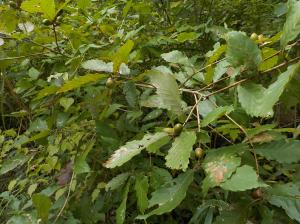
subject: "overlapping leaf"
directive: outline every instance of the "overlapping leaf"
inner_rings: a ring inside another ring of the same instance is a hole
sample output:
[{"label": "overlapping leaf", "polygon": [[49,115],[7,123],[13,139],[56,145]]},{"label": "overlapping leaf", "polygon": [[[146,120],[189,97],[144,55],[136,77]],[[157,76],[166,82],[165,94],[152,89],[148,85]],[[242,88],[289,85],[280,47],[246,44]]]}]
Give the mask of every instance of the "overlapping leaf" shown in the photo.
[{"label": "overlapping leaf", "polygon": [[193,148],[193,146],[196,140],[196,136],[195,132],[182,132],[180,136],[176,138],[171,148],[168,152],[168,155],[164,158],[166,158],[166,166],[172,169],[180,169],[184,171],[188,168],[190,154]]}]

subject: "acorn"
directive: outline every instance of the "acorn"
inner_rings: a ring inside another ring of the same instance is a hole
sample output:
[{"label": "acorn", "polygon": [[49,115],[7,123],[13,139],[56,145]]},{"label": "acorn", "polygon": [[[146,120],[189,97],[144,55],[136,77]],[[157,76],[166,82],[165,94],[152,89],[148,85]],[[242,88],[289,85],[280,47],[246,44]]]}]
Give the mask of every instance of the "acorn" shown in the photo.
[{"label": "acorn", "polygon": [[164,128],[163,131],[168,134],[170,135],[174,135],[174,128]]},{"label": "acorn", "polygon": [[178,136],[179,134],[180,136],[180,132],[181,133],[183,129],[183,125],[179,123],[175,125],[174,128],[174,135]]},{"label": "acorn", "polygon": [[112,78],[108,78],[106,82],[106,87],[110,89],[114,86],[115,82]]},{"label": "acorn", "polygon": [[199,159],[203,157],[205,153],[203,149],[199,147],[195,149],[195,156]]},{"label": "acorn", "polygon": [[261,43],[264,42],[264,37],[261,33],[258,37],[258,41]]},{"label": "acorn", "polygon": [[258,38],[258,35],[256,33],[252,33],[250,37],[250,39],[255,40],[259,39]]},{"label": "acorn", "polygon": [[252,191],[252,195],[251,193],[253,199],[262,199],[263,197],[263,191],[259,188],[255,189],[257,190]]}]

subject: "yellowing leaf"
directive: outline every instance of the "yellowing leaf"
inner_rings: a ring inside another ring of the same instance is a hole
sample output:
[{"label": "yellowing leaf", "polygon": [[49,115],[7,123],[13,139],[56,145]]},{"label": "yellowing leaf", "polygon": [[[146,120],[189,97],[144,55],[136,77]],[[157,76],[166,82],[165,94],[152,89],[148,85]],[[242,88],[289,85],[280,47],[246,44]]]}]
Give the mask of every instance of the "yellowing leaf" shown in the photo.
[{"label": "yellowing leaf", "polygon": [[114,55],[113,58],[113,72],[118,72],[121,64],[123,63],[127,63],[129,55],[132,49],[133,49],[134,43],[132,40],[129,40],[119,49],[118,50]]}]

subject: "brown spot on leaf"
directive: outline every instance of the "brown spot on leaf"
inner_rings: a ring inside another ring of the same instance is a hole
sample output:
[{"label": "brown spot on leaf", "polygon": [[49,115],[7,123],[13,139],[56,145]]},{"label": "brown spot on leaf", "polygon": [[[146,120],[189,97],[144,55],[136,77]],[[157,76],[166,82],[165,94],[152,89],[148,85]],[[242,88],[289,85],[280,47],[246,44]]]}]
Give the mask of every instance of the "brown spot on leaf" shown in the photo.
[{"label": "brown spot on leaf", "polygon": [[71,161],[67,163],[66,163],[64,167],[60,170],[60,172],[57,177],[58,183],[61,186],[63,186],[69,183],[71,179],[73,170],[73,162]]},{"label": "brown spot on leaf", "polygon": [[214,162],[211,162],[207,164],[207,170],[210,176],[215,182],[217,184],[219,184],[224,181],[225,175],[227,172],[228,171],[226,166],[222,164]]}]

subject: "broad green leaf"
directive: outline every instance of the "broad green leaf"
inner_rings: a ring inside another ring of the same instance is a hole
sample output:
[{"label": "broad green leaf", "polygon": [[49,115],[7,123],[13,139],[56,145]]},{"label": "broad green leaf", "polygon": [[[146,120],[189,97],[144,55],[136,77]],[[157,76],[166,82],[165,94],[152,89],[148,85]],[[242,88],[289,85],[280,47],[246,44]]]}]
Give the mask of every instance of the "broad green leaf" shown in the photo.
[{"label": "broad green leaf", "polygon": [[125,97],[129,105],[129,106],[134,107],[137,105],[138,99],[138,93],[136,88],[134,82],[130,81],[126,81],[128,82],[125,82],[123,88],[123,92],[125,95]]},{"label": "broad green leaf", "polygon": [[166,61],[170,63],[181,64],[185,65],[189,65],[190,64],[189,61],[188,57],[186,56],[181,52],[177,50],[173,50],[175,51],[170,51],[172,52],[162,54],[161,57]]},{"label": "broad green leaf", "polygon": [[28,188],[27,192],[30,197],[31,197],[33,193],[33,191],[34,193],[37,188],[38,184],[36,183],[32,184],[28,187]]},{"label": "broad green leaf", "polygon": [[239,101],[247,113],[252,116],[257,117],[266,117],[273,116],[274,112],[273,111],[273,107],[280,97],[289,81],[291,80],[295,73],[297,73],[300,69],[300,63],[297,63],[288,67],[287,71],[279,75],[278,79],[273,83],[266,89],[262,85],[258,84],[251,83],[238,86],[238,95]]},{"label": "broad green leaf", "polygon": [[74,99],[72,98],[62,97],[59,101],[60,104],[63,108],[64,106],[65,111],[69,109],[70,106],[74,103]]},{"label": "broad green leaf", "polygon": [[253,41],[243,33],[242,32],[232,31],[227,34],[227,44],[226,57],[228,62],[234,67],[238,67],[242,66],[247,69],[256,69],[262,61],[262,58],[261,53],[256,43]]},{"label": "broad green leaf", "polygon": [[106,185],[105,190],[107,191],[111,190],[112,191],[117,189],[121,187],[127,180],[130,175],[130,173],[126,172],[124,173],[122,173],[111,179]]},{"label": "broad green leaf", "polygon": [[177,115],[181,115],[183,113],[181,97],[180,96],[179,88],[174,77],[171,75],[167,73],[163,73],[159,71],[155,70],[152,70],[146,73],[150,78],[150,82],[155,88],[156,86],[156,91],[157,95],[154,95],[145,101],[141,102],[143,106],[153,107],[157,107],[162,109],[166,109]]},{"label": "broad green leaf", "polygon": [[281,163],[295,163],[299,161],[300,161],[300,141],[298,140],[294,140],[290,139],[292,140],[284,140],[274,141],[270,143],[268,143],[255,147],[255,149],[256,153],[262,156],[263,156],[269,160],[275,160]]},{"label": "broad green leaf", "polygon": [[170,183],[152,193],[152,198],[150,199],[148,208],[150,208],[154,206],[154,205],[158,205],[158,208],[155,209],[148,213],[144,215],[140,215],[136,218],[138,219],[146,219],[151,216],[154,215],[159,215],[170,212],[174,209],[182,202],[186,195],[186,192],[190,184],[192,183],[194,174],[193,171],[189,170],[186,172],[181,174]]},{"label": "broad green leaf", "polygon": [[202,165],[206,174],[206,176],[202,184],[202,189],[204,194],[207,194],[209,188],[212,188],[216,186],[220,186],[222,182],[226,181],[237,168],[241,163],[241,158],[231,154],[223,153],[225,154],[216,154],[208,155],[205,159]]},{"label": "broad green leaf", "polygon": [[137,205],[140,212],[140,213],[144,214],[144,213],[148,206],[148,200],[147,195],[149,187],[148,181],[148,177],[146,176],[138,175],[136,178],[135,185],[135,189],[137,200]]},{"label": "broad green leaf", "polygon": [[215,109],[208,113],[202,121],[201,124],[202,127],[206,127],[209,124],[215,121],[226,114],[228,114],[234,110],[233,106],[222,106],[215,108]]},{"label": "broad green leaf", "polygon": [[79,8],[84,9],[85,9],[91,4],[91,0],[77,0],[77,4]]},{"label": "broad green leaf", "polygon": [[90,172],[90,168],[88,164],[85,159],[86,158],[84,158],[80,156],[75,159],[74,168],[74,170],[75,174],[88,173]]},{"label": "broad green leaf", "polygon": [[61,93],[69,91],[75,89],[79,88],[84,85],[88,83],[95,82],[99,80],[103,79],[107,77],[107,75],[101,74],[90,74],[78,77],[77,77],[67,82],[59,89],[58,89],[57,93]]},{"label": "broad green leaf", "polygon": [[167,136],[167,134],[162,132],[157,132],[159,133],[151,134],[147,134],[140,140],[136,140],[128,142],[123,146],[114,152],[114,153],[110,158],[110,159],[103,164],[107,168],[114,168],[122,165],[138,154],[144,149],[155,142],[166,136]]},{"label": "broad green leaf", "polygon": [[182,42],[195,40],[196,39],[201,35],[195,32],[183,32],[179,34],[176,38],[176,40],[182,43]]},{"label": "broad green leaf", "polygon": [[[212,65],[211,64],[217,61],[222,55],[225,51],[226,51],[227,47],[226,45],[221,45],[213,52],[212,57],[211,55],[208,61],[207,59],[206,66],[208,66],[206,70],[205,78],[205,82],[207,83],[211,83],[213,79],[214,75],[214,70]],[[228,62],[227,63],[228,65]]]},{"label": "broad green leaf", "polygon": [[111,62],[107,63],[101,60],[95,59],[90,59],[92,60],[85,61],[82,65],[83,68],[86,69],[93,71],[102,72],[106,72],[110,73],[113,72],[113,63]]},{"label": "broad green leaf", "polygon": [[134,46],[134,42],[131,40],[127,40],[125,44],[121,47],[118,50],[114,55],[113,58],[113,72],[115,72],[119,71],[120,65],[123,63],[127,63],[129,55]]},{"label": "broad green leaf", "polygon": [[171,149],[169,149],[168,154],[165,158],[166,160],[166,166],[172,169],[180,169],[184,171],[188,168],[189,161],[190,155],[196,140],[196,136],[195,132],[182,132],[180,136],[176,138],[173,144],[172,145]]},{"label": "broad green leaf", "polygon": [[47,19],[51,21],[53,21],[56,15],[55,2],[54,0],[27,0],[23,2],[22,3],[21,8],[26,11],[31,13],[35,13],[39,12],[44,14],[42,15]]},{"label": "broad green leaf", "polygon": [[15,12],[16,11],[10,10],[4,11],[3,9],[0,14],[0,32],[10,33],[14,31],[18,23],[18,18]]},{"label": "broad green leaf", "polygon": [[285,47],[289,42],[293,40],[299,35],[300,31],[300,12],[299,14],[300,8],[300,1],[296,0],[289,0],[287,4],[287,7],[288,9],[286,21],[283,28],[283,32],[281,38],[281,42],[280,42],[282,47]]},{"label": "broad green leaf", "polygon": [[255,188],[261,187],[265,187],[269,186],[265,184],[264,183],[259,181],[257,175],[255,171],[251,166],[245,165],[244,166],[237,168],[235,173],[232,176],[232,177],[220,185],[223,189],[233,191],[243,191]]},{"label": "broad green leaf", "polygon": [[[268,48],[266,47],[262,49],[262,53],[264,61],[261,63],[259,67],[259,71],[264,71],[269,69],[273,67],[277,64],[278,60],[278,55],[275,55],[277,52],[277,51],[271,48]],[[275,56],[273,56],[274,54]],[[272,58],[269,58],[270,57]],[[270,59],[267,59],[268,58]],[[266,59],[268,60],[265,60]]]},{"label": "broad green leaf", "polygon": [[278,184],[268,189],[268,193],[266,199],[273,205],[283,208],[287,214],[290,218],[295,220],[300,223],[300,194],[299,183],[288,183],[286,184]]},{"label": "broad green leaf", "polygon": [[125,220],[126,205],[129,191],[130,181],[128,181],[125,187],[123,194],[123,198],[121,203],[119,207],[117,208],[116,213],[116,224],[123,224]]},{"label": "broad green leaf", "polygon": [[31,132],[38,131],[45,131],[49,129],[47,122],[47,121],[42,118],[38,118],[36,119],[33,121],[32,121],[28,130]]},{"label": "broad green leaf", "polygon": [[159,117],[163,112],[161,109],[155,109],[153,110],[144,117],[143,122],[149,121],[155,119]]},{"label": "broad green leaf", "polygon": [[30,157],[25,155],[18,154],[8,159],[3,160],[2,164],[1,165],[0,171],[0,175],[6,174],[8,172],[23,164],[28,161]]},{"label": "broad green leaf", "polygon": [[37,213],[39,217],[44,221],[42,222],[47,222],[48,220],[49,211],[52,205],[52,203],[49,197],[43,194],[34,194],[32,197],[32,201],[34,205],[37,210]]}]

